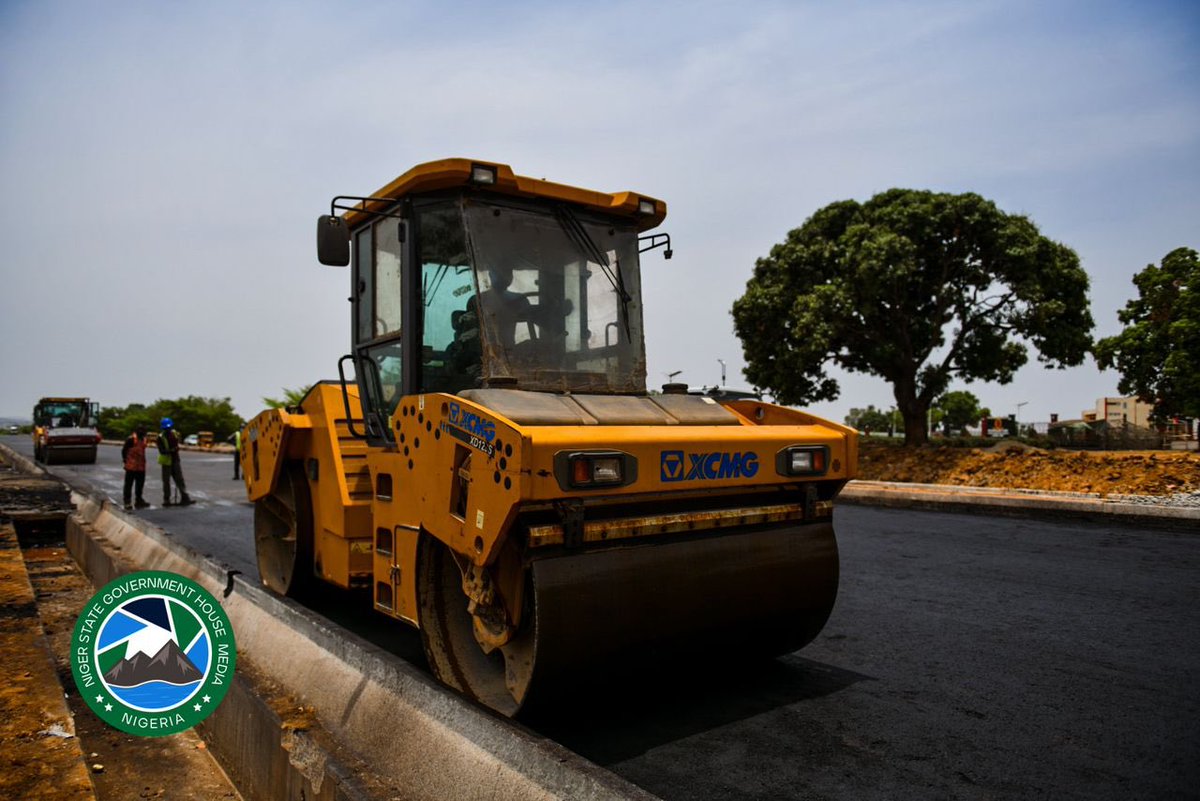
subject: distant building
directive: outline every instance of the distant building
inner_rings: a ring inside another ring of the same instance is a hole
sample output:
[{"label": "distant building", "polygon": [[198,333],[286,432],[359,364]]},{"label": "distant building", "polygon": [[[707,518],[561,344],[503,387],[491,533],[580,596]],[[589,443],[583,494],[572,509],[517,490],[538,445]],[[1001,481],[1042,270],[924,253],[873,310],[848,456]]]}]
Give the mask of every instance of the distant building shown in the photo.
[{"label": "distant building", "polygon": [[1110,428],[1129,426],[1150,428],[1154,425],[1151,418],[1153,406],[1134,397],[1106,397],[1097,400],[1096,407],[1090,410],[1084,410],[1081,414],[1082,420],[1089,423],[1106,422]]}]

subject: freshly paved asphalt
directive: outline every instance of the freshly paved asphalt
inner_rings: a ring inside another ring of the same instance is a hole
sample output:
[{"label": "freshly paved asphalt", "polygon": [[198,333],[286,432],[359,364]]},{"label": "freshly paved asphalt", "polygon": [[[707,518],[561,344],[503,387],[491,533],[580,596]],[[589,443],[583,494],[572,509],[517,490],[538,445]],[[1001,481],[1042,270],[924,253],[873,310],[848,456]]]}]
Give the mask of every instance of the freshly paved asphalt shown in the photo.
[{"label": "freshly paved asphalt", "polygon": [[[818,640],[795,655],[735,670],[716,659],[664,676],[581,686],[571,702],[526,724],[665,799],[1200,798],[1200,536],[1093,523],[1070,523],[846,506],[837,510],[835,520],[842,556],[842,582],[837,608]],[[186,453],[183,468],[197,505],[186,509],[149,509],[142,516],[227,566],[254,575],[251,511],[227,454]],[[119,502],[121,476],[117,448],[105,446],[97,466],[54,466],[53,472],[89,484]],[[416,638],[388,624],[357,631],[416,661]],[[146,499],[162,500],[152,465]],[[29,455],[28,438],[6,437],[3,442]]]}]

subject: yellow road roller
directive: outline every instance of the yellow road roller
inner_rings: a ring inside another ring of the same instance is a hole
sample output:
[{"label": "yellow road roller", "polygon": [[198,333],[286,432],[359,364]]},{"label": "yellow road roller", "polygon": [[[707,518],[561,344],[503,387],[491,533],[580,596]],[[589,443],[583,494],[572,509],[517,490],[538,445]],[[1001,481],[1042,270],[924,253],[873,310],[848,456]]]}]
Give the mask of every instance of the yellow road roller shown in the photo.
[{"label": "yellow road roller", "polygon": [[831,613],[838,586],[838,552],[831,522],[834,497],[857,470],[855,430],[755,398],[730,400],[691,392],[678,383],[647,391],[640,259],[655,250],[670,258],[670,236],[651,232],[666,218],[665,202],[637,192],[604,193],[517,175],[505,164],[458,158],[417,165],[370,196],[337,196],[317,223],[318,260],[350,269],[352,350],[338,362],[338,379],[316,383],[297,406],[263,411],[243,431],[240,454],[249,497],[255,504],[255,540],[261,579],[274,592],[300,598],[323,583],[359,589],[375,610],[418,628],[435,678],[502,714],[513,716],[540,694],[610,665],[649,665],[655,655],[691,650],[750,656],[788,654],[813,640]]}]

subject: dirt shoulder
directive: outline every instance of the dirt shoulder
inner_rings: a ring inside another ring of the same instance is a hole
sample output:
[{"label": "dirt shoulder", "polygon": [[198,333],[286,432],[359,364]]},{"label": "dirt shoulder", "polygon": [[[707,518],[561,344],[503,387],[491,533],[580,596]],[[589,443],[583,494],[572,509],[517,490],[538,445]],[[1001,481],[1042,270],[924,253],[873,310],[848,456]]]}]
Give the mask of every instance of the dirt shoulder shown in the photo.
[{"label": "dirt shoulder", "polygon": [[57,675],[56,665],[38,613],[34,595],[12,525],[0,522],[0,652],[4,653],[7,666],[7,679],[0,686],[0,795],[6,798],[75,799],[94,798],[94,791],[75,728],[75,721],[68,708]]},{"label": "dirt shoulder", "polygon": [[1122,495],[1166,496],[1200,492],[1200,453],[1173,451],[1095,452],[1036,449],[1017,443],[1002,443],[986,449],[931,445],[913,448],[864,439],[860,440],[859,479],[867,480],[980,487],[1009,488]]},{"label": "dirt shoulder", "polygon": [[126,734],[104,725],[83,703],[72,681],[68,660],[71,636],[78,614],[94,591],[61,543],[30,544],[20,549],[12,524],[0,523],[0,651],[6,655],[12,679],[0,689],[0,798],[49,800],[88,799],[170,798],[197,801],[235,801],[240,797],[194,730],[160,738],[146,738]]}]

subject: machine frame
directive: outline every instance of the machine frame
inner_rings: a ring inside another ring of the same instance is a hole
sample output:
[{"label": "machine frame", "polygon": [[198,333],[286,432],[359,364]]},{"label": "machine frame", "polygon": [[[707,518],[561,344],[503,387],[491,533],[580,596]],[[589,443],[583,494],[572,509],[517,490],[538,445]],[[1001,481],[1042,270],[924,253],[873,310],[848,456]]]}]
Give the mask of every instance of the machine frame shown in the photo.
[{"label": "machine frame", "polygon": [[[256,539],[263,582],[280,593],[302,597],[316,578],[341,587],[369,587],[375,610],[420,628],[431,666],[439,679],[505,714],[516,714],[533,688],[602,664],[613,655],[718,639],[748,652],[781,653],[802,647],[821,629],[837,596],[837,555],[831,522],[833,497],[856,472],[856,431],[802,412],[753,400],[719,401],[670,389],[660,396],[646,393],[637,257],[605,255],[593,240],[604,233],[569,234],[589,272],[604,272],[613,295],[627,307],[614,318],[625,330],[630,352],[619,354],[608,339],[598,349],[633,372],[632,386],[621,371],[564,370],[564,382],[585,380],[584,390],[528,391],[520,383],[537,372],[512,370],[517,344],[506,342],[484,302],[478,303],[482,364],[476,384],[432,392],[426,383],[433,361],[423,335],[430,285],[422,283],[420,203],[429,198],[500,198],[525,208],[568,206],[568,220],[610,220],[640,233],[658,225],[667,214],[664,202],[631,192],[607,194],[516,176],[507,165],[454,158],[416,167],[345,212],[320,218],[317,249],[323,262],[352,264],[352,352],[339,364],[354,363],[356,379],[317,383],[296,408],[267,410],[246,425],[241,454],[250,499],[256,502]],[[364,324],[364,302],[380,284],[360,237],[380,223],[395,227],[401,305],[396,328]],[[399,391],[388,398],[373,349],[393,343],[400,349]],[[552,325],[541,324],[537,337],[550,354]],[[649,246],[670,243],[656,233]],[[598,373],[617,379],[601,386]]]}]

